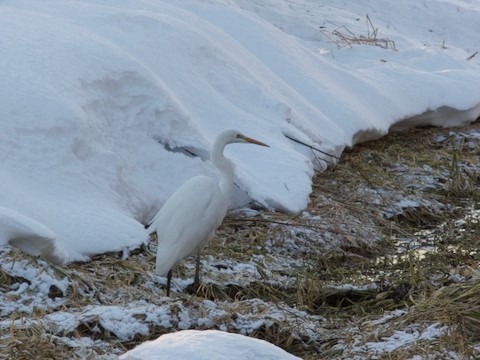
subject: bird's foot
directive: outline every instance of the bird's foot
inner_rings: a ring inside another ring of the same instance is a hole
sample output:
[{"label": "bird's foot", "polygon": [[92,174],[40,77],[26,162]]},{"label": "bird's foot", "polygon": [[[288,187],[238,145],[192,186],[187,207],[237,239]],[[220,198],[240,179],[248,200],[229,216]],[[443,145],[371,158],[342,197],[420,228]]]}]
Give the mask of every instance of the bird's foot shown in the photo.
[{"label": "bird's foot", "polygon": [[188,294],[192,295],[196,295],[200,292],[203,287],[203,285],[199,282],[195,282],[194,280],[194,282],[186,287],[185,290]]},{"label": "bird's foot", "polygon": [[193,295],[198,293],[201,287],[201,284],[191,283],[193,284],[188,285],[185,289],[185,290],[188,294]]}]

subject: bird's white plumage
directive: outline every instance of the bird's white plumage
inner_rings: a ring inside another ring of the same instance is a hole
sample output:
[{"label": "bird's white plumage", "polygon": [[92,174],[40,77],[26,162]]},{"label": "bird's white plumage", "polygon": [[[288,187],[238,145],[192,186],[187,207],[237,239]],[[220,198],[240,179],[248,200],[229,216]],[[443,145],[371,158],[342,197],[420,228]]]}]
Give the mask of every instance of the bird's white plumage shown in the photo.
[{"label": "bird's white plumage", "polygon": [[[186,182],[168,199],[153,221],[149,229],[157,229],[158,247],[156,266],[156,274],[164,277],[174,265],[186,257],[194,254],[199,250],[213,237],[215,229],[219,226],[226,213],[228,204],[224,200],[219,188],[217,179],[206,176],[196,176]],[[179,204],[186,204],[180,208]]]}]

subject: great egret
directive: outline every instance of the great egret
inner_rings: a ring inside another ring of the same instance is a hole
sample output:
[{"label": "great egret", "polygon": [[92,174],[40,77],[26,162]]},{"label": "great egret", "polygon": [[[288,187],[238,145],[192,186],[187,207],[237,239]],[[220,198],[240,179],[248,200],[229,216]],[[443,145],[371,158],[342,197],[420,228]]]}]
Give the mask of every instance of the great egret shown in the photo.
[{"label": "great egret", "polygon": [[160,276],[167,276],[167,295],[169,297],[172,274],[172,268],[180,261],[191,255],[197,254],[194,285],[199,286],[200,252],[206,244],[214,235],[217,228],[221,223],[226,214],[234,186],[234,177],[233,166],[230,160],[225,157],[223,153],[225,146],[232,143],[249,143],[264,146],[268,145],[244,135],[236,130],[224,130],[216,137],[211,150],[210,159],[220,172],[220,178],[215,178],[203,175],[195,176],[187,181],[171,195],[156,215],[147,229],[149,234],[157,232],[158,246],[155,273]]}]

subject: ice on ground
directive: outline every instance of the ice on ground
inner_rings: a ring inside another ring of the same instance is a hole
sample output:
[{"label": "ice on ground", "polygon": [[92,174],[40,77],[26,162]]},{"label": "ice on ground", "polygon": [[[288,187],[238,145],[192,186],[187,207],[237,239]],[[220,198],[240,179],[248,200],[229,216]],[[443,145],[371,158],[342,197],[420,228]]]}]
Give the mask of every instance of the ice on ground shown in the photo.
[{"label": "ice on ground", "polygon": [[3,284],[3,291],[0,291],[0,316],[7,317],[14,313],[25,313],[30,314],[38,310],[47,310],[61,306],[65,301],[64,297],[67,293],[70,285],[70,280],[60,272],[56,271],[53,267],[43,260],[38,260],[31,261],[24,259],[16,260],[10,259],[11,248],[7,247],[0,247],[0,270],[9,277],[18,280],[11,285]]},{"label": "ice on ground", "polygon": [[374,354],[376,355],[390,352],[407,345],[419,341],[436,339],[444,335],[449,335],[448,326],[445,325],[441,326],[438,324],[432,324],[428,326],[423,330],[418,328],[418,325],[412,324],[407,330],[397,330],[390,336],[381,337],[380,341],[374,342],[367,342],[359,347],[357,351],[364,351],[370,354]]}]

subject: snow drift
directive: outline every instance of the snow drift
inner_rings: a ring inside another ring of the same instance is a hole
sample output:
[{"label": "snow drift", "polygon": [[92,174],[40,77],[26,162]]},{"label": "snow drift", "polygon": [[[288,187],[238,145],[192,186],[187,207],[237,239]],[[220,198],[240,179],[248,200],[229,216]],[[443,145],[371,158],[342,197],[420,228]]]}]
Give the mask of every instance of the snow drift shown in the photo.
[{"label": "snow drift", "polygon": [[194,358],[198,360],[212,360],[229,358],[230,360],[241,359],[290,360],[301,359],[288,353],[282,349],[266,341],[249,337],[244,335],[230,333],[214,330],[185,330],[174,333],[171,333],[163,335],[153,341],[144,342],[135,348],[120,356],[119,360],[139,360],[146,359],[155,360],[172,359],[185,360]]}]

